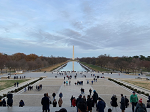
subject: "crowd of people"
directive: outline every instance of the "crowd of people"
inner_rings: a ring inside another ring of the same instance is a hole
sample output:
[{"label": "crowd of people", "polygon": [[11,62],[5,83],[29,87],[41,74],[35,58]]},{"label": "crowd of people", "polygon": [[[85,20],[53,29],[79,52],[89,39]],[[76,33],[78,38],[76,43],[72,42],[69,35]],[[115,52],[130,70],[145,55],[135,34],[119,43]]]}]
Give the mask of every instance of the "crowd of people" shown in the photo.
[{"label": "crowd of people", "polygon": [[23,79],[25,79],[25,76],[19,76],[21,77],[17,76],[14,76],[14,79],[20,79],[18,78]]}]

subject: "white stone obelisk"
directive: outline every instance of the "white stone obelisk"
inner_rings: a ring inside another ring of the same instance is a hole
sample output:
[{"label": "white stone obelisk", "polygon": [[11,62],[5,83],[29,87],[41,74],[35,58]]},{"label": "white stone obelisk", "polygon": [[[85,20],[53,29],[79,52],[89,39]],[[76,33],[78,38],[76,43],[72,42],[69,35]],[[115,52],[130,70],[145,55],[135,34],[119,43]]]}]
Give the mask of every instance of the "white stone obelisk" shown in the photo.
[{"label": "white stone obelisk", "polygon": [[72,60],[74,60],[74,45],[73,48],[73,56]]}]

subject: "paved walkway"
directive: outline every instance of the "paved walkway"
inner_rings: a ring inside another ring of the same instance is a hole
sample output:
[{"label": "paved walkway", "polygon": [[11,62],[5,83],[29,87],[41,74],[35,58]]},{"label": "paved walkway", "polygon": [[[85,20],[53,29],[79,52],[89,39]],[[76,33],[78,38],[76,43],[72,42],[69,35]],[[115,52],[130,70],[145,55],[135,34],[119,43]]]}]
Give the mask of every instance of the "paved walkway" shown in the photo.
[{"label": "paved walkway", "polygon": [[[44,79],[38,83],[37,82],[34,86],[41,83],[43,84],[45,89],[42,89],[44,90],[38,92],[38,91],[35,90],[31,91],[26,92],[28,93],[22,92],[14,95],[14,102],[15,100],[14,106],[10,108],[6,107],[4,107],[0,108],[0,112],[36,112],[40,112],[42,111],[42,107],[40,103],[44,93],[48,91],[49,95],[50,95],[54,92],[50,89],[54,89],[55,87],[55,92],[57,93],[56,98],[57,102],[59,98],[58,96],[61,91],[63,94],[63,103],[62,107],[66,108],[68,111],[69,112],[76,112],[76,108],[74,107],[75,108],[70,107],[70,99],[72,95],[76,97],[77,98],[81,93],[80,89],[83,88],[85,89],[85,93],[83,95],[87,96],[89,93],[89,91],[90,87],[93,91],[94,89],[98,92],[99,96],[103,98],[106,103],[107,106],[106,107],[105,112],[107,112],[108,108],[111,108],[110,103],[110,99],[113,94],[116,94],[118,99],[118,106],[121,98],[120,95],[122,93],[128,96],[128,98],[131,94],[131,91],[128,90],[115,84],[116,83],[111,82],[106,79],[98,79],[98,82],[94,82],[94,84],[93,85],[89,84],[86,84],[87,80],[92,80],[92,78],[81,78],[74,79],[74,76],[71,80],[71,84],[69,87],[69,85],[67,86],[63,84],[63,79],[62,77],[58,78],[51,78],[47,77],[49,78]],[[19,108],[18,105],[20,99],[18,98],[24,98],[23,101],[27,100],[25,103],[26,106],[22,107],[24,108]],[[51,104],[50,109],[51,107],[51,112],[55,112],[55,110],[59,110],[60,108],[58,107],[54,108]],[[75,85],[74,83],[78,81],[83,81],[83,85]],[[139,98],[142,98],[144,103],[145,103],[146,99],[139,95]],[[131,112],[131,108],[130,106],[127,110],[126,108],[126,112]],[[119,107],[119,105],[117,108],[118,112],[121,111]],[[28,106],[28,103],[35,105],[33,106]],[[96,110],[97,109],[93,108],[93,112],[96,112]],[[115,110],[113,110],[113,112],[117,111]],[[148,111],[150,112],[150,110]],[[17,99],[19,100],[16,100]]]}]

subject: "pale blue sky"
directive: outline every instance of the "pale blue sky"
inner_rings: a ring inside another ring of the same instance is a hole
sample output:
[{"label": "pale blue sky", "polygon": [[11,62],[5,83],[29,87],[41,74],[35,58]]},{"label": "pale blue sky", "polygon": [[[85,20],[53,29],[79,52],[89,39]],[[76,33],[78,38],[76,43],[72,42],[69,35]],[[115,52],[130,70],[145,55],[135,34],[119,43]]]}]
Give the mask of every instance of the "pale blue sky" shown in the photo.
[{"label": "pale blue sky", "polygon": [[38,55],[51,56],[51,55],[56,56],[72,57],[72,46],[75,45],[75,57],[82,57],[93,56],[97,57],[99,55],[104,54],[108,54],[112,56],[123,56],[143,55],[147,56],[150,55],[149,51],[150,51],[150,0],[0,0],[0,52],[8,54],[13,54],[19,52],[27,54],[33,53]]}]

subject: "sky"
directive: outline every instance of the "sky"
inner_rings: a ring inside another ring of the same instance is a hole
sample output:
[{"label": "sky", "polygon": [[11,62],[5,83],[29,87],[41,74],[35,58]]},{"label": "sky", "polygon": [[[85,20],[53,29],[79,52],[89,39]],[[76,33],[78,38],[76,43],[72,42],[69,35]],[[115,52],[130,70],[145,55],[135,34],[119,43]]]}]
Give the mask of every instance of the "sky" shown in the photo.
[{"label": "sky", "polygon": [[46,56],[61,56],[71,58],[72,54],[73,44],[75,49],[75,57],[96,57],[102,54],[106,54],[112,56],[132,56],[139,55],[150,56],[150,0],[0,0],[0,52],[5,53],[10,55],[18,52],[28,54],[34,54]]}]

